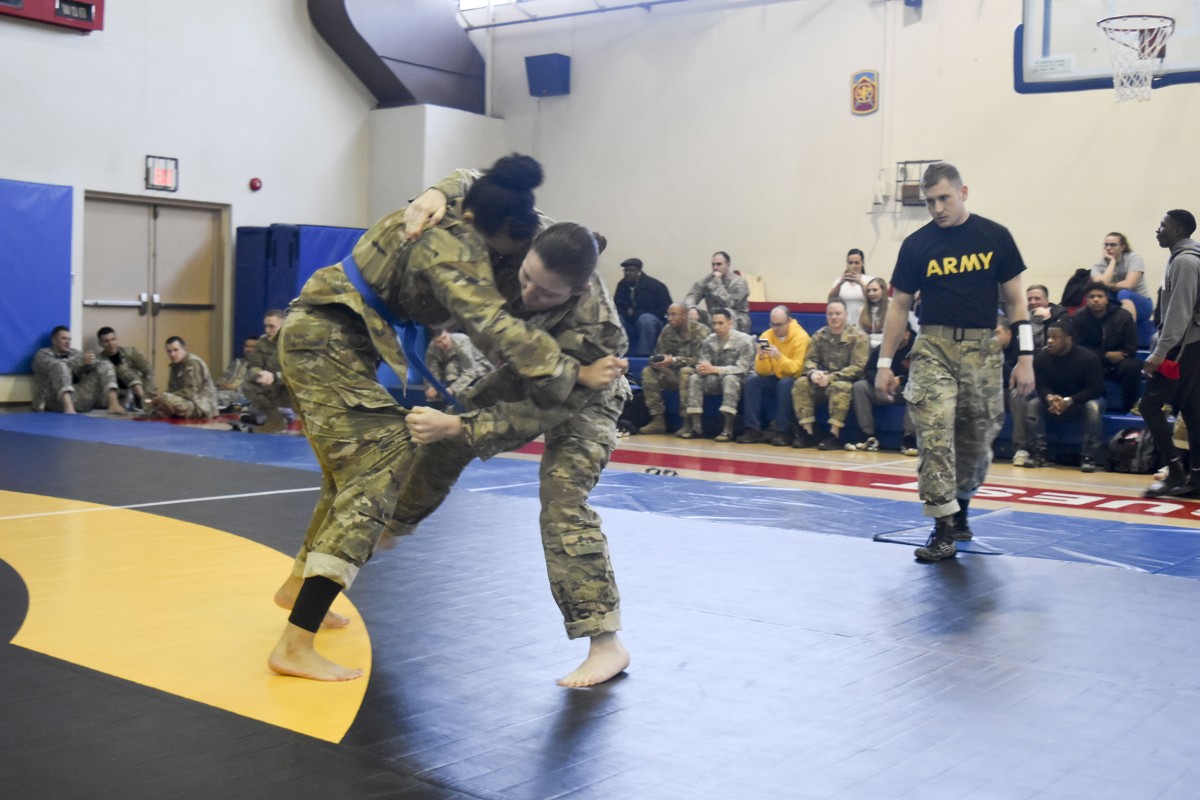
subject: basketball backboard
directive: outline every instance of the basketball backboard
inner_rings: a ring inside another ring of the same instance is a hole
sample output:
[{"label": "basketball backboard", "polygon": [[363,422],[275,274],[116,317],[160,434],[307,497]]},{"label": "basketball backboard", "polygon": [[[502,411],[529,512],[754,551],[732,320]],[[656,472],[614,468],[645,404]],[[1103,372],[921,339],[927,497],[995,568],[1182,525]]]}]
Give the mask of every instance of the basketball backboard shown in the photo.
[{"label": "basketball backboard", "polygon": [[1108,40],[1096,23],[1101,19],[1121,15],[1160,15],[1174,18],[1174,31],[1167,42],[1165,57],[1154,65],[1153,87],[1200,80],[1200,4],[1194,0],[1023,0],[1023,24],[1017,27],[1014,51],[1014,87],[1018,93],[1041,93],[1113,88],[1113,72]]}]

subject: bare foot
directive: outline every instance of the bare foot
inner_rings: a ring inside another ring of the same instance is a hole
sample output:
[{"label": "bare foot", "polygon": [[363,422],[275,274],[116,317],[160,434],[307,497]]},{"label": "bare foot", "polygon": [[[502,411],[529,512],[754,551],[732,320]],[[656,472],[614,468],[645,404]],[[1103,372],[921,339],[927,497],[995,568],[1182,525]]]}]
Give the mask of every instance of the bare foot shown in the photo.
[{"label": "bare foot", "polygon": [[317,652],[312,645],[314,635],[289,623],[283,636],[268,659],[268,667],[277,674],[330,682],[354,680],[364,675],[362,669],[346,667],[329,660]]},{"label": "bare foot", "polygon": [[[290,611],[293,607],[303,581],[304,580],[291,574],[277,592],[274,599],[276,604],[282,608]],[[347,627],[351,620],[343,615],[330,611],[325,616],[322,622],[322,627],[332,629]]]},{"label": "bare foot", "polygon": [[574,671],[556,682],[560,685],[570,687],[586,687],[602,683],[616,676],[628,667],[630,660],[628,652],[613,632],[596,636],[591,639],[588,656]]}]

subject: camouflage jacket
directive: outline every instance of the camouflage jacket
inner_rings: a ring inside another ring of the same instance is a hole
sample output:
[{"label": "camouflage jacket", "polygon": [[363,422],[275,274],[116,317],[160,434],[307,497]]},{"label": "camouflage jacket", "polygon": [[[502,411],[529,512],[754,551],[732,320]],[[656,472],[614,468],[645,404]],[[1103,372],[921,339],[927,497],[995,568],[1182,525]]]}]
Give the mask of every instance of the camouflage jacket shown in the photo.
[{"label": "camouflage jacket", "polygon": [[673,356],[674,360],[670,368],[678,370],[684,367],[695,366],[702,345],[711,332],[707,326],[695,321],[689,321],[688,327],[681,333],[670,325],[664,327],[658,338],[654,353]]},{"label": "camouflage jacket", "polygon": [[[383,218],[362,236],[353,249],[353,256],[366,283],[397,318],[431,326],[443,326],[454,320],[481,350],[516,368],[531,384],[542,402],[550,404],[564,400],[575,385],[579,363],[564,354],[548,334],[531,328],[507,310],[499,292],[487,245],[475,230],[451,214],[412,243],[405,238],[404,214],[402,209]],[[393,328],[359,295],[340,263],[314,272],[293,304],[303,306],[342,304],[363,318],[377,352],[401,377],[407,373],[407,364]],[[516,280],[516,269],[510,258],[502,262]]]},{"label": "camouflage jacket", "polygon": [[77,383],[83,373],[94,369],[94,364],[84,364],[85,352],[73,349],[69,349],[66,354],[60,355],[51,347],[38,349],[32,361],[32,369],[35,375],[43,375],[48,373],[57,362],[66,361],[71,370],[73,381]]},{"label": "camouflage jacket", "polygon": [[452,345],[448,351],[431,342],[426,350],[425,361],[431,372],[453,395],[457,396],[473,382],[494,369],[490,361],[474,346],[466,335],[461,333],[450,333]]},{"label": "camouflage jacket", "polygon": [[737,375],[748,376],[752,374],[755,357],[755,339],[748,334],[731,329],[728,337],[723,343],[715,333],[708,336],[704,341],[697,360],[707,361],[714,366],[718,367],[721,375]]},{"label": "camouflage jacket", "polygon": [[250,365],[247,359],[243,358],[235,358],[227,367],[220,377],[215,381],[219,387],[228,387],[234,389],[240,387],[247,375]]},{"label": "camouflage jacket", "polygon": [[705,278],[695,283],[684,299],[684,304],[688,307],[695,307],[703,300],[709,313],[718,308],[726,308],[731,312],[737,329],[743,331],[749,331],[749,287],[746,279],[730,270],[723,279],[713,271]]},{"label": "camouflage jacket", "polygon": [[188,399],[195,403],[202,412],[209,417],[216,416],[218,409],[218,404],[216,387],[206,363],[200,358],[191,353],[179,363],[171,363],[170,374],[167,391]]},{"label": "camouflage jacket", "polygon": [[149,360],[134,347],[119,346],[117,354],[111,357],[102,353],[97,358],[104,358],[113,364],[117,376],[122,387],[127,387],[139,381],[148,388],[152,388],[154,384],[153,369]]},{"label": "camouflage jacket", "polygon": [[254,383],[256,378],[260,373],[265,371],[274,373],[277,380],[282,379],[282,369],[278,347],[278,332],[274,338],[265,335],[259,338],[247,360],[248,368],[245,372],[244,382]]},{"label": "camouflage jacket", "polygon": [[863,376],[870,350],[869,336],[858,327],[848,325],[840,335],[833,334],[827,326],[820,329],[811,338],[804,363],[804,375],[817,370],[826,372],[831,381],[855,381]]}]

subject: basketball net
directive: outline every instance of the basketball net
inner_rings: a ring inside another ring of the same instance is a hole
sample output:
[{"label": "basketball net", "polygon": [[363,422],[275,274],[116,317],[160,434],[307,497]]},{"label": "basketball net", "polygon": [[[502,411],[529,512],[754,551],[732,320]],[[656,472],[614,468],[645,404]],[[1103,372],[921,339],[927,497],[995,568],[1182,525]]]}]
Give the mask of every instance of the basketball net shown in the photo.
[{"label": "basketball net", "polygon": [[1174,29],[1174,18],[1152,15],[1129,15],[1102,19],[1096,23],[1108,38],[1113,69],[1116,98],[1119,103],[1128,100],[1146,101],[1151,98],[1152,80],[1156,61],[1161,62],[1166,53],[1166,43]]}]

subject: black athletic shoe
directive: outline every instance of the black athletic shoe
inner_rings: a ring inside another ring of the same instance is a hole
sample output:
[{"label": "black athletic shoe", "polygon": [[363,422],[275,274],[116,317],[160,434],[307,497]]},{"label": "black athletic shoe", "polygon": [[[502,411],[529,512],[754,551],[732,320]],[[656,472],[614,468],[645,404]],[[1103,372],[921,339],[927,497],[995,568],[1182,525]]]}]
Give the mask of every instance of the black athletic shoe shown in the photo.
[{"label": "black athletic shoe", "polygon": [[754,444],[761,443],[764,439],[763,431],[751,428],[747,428],[742,435],[737,438],[736,442],[740,444]]},{"label": "black athletic shoe", "polygon": [[832,433],[829,433],[821,440],[817,446],[818,449],[823,451],[836,450],[840,450],[844,448],[838,436]]},{"label": "black athletic shoe", "polygon": [[949,523],[939,520],[935,525],[934,529],[925,545],[915,549],[915,556],[918,561],[925,562],[934,562],[957,556],[957,548],[954,535],[954,530]]},{"label": "black athletic shoe", "polygon": [[795,433],[792,441],[791,446],[798,449],[811,448],[815,445],[815,439],[814,435],[809,433],[800,427]]}]

